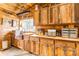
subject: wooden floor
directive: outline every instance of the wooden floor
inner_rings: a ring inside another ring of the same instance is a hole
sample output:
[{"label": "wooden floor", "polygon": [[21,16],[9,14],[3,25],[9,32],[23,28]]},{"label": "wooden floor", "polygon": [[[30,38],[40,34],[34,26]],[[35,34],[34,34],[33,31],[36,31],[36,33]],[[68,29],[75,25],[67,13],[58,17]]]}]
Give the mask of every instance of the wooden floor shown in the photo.
[{"label": "wooden floor", "polygon": [[0,56],[36,56],[32,54],[22,50],[21,50],[13,47],[9,49],[4,51],[0,51]]}]

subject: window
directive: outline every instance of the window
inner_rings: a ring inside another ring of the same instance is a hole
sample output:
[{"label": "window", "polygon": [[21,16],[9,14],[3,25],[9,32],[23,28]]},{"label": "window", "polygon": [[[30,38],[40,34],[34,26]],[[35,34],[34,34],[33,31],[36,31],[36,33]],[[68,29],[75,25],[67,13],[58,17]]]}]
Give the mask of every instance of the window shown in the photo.
[{"label": "window", "polygon": [[33,18],[29,18],[29,19],[22,20],[21,22],[22,30],[25,32],[35,32],[35,28]]}]

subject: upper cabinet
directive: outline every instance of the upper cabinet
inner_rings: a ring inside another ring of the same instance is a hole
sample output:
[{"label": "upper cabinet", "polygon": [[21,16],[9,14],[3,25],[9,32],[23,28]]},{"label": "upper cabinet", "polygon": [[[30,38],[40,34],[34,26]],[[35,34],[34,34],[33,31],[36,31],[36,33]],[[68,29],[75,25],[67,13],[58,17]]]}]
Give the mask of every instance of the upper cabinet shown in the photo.
[{"label": "upper cabinet", "polygon": [[59,6],[59,17],[60,23],[72,23],[73,19],[73,12],[74,14],[73,4],[63,4]]},{"label": "upper cabinet", "polygon": [[48,19],[49,15],[48,17],[48,11],[49,11],[48,7],[42,7],[40,10],[40,15],[41,25],[45,25],[48,24]]},{"label": "upper cabinet", "polygon": [[78,21],[79,17],[79,12],[78,14],[79,10],[79,4],[67,3],[63,4],[52,5],[47,7],[48,6],[45,7],[40,6],[42,7],[38,10],[40,11],[35,11],[35,19],[36,21],[35,20],[36,24],[43,25],[56,24],[66,24],[75,23],[79,23],[79,19]]},{"label": "upper cabinet", "polygon": [[49,24],[58,24],[59,21],[58,16],[58,6],[52,6],[50,9],[50,15]]},{"label": "upper cabinet", "polygon": [[40,20],[39,17],[40,19],[39,14],[39,10],[35,10],[34,13],[34,23],[35,25],[39,25],[40,24]]}]

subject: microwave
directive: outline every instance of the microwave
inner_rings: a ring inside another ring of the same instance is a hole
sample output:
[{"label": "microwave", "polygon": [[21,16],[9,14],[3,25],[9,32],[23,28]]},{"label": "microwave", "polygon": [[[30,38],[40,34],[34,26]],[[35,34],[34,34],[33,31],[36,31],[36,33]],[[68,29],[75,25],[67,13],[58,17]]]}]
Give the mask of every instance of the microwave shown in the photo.
[{"label": "microwave", "polygon": [[56,30],[54,29],[49,29],[48,32],[48,36],[56,36]]},{"label": "microwave", "polygon": [[67,28],[63,28],[62,31],[62,37],[67,37],[65,38],[69,37],[69,29]]}]

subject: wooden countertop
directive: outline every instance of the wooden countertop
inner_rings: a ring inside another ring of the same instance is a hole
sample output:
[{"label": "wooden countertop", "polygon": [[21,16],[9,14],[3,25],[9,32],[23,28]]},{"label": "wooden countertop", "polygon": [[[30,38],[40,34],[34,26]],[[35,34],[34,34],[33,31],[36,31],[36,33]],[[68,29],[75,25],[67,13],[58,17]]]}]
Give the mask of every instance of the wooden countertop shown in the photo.
[{"label": "wooden countertop", "polygon": [[23,35],[33,35],[33,33],[23,33]]},{"label": "wooden countertop", "polygon": [[58,37],[53,37],[41,35],[29,35],[33,37],[38,37],[51,39],[56,40],[60,40],[71,41],[79,41],[79,38],[73,39],[74,38],[70,38]]}]

